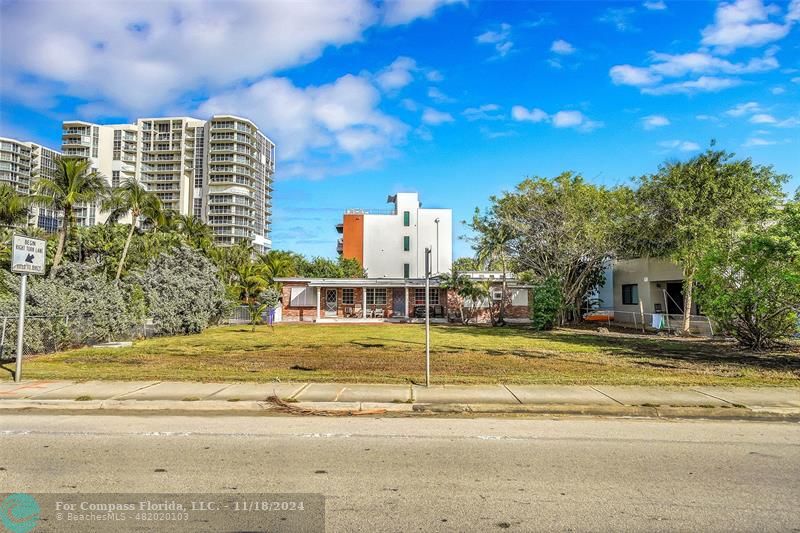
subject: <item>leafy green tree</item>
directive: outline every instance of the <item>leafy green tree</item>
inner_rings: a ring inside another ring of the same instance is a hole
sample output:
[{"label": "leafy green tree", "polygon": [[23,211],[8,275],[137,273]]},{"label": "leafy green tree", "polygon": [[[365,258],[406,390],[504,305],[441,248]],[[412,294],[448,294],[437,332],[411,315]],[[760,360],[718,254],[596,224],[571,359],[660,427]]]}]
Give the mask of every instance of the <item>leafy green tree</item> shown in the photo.
[{"label": "leafy green tree", "polygon": [[338,260],[333,260],[321,257],[315,257],[309,261],[301,257],[297,262],[298,275],[305,277],[337,279],[344,278],[361,278],[366,277],[366,273],[357,260],[353,259],[338,258]]},{"label": "leafy green tree", "polygon": [[29,197],[23,196],[18,193],[15,188],[6,183],[0,183],[0,224],[11,227],[27,223],[30,203]]},{"label": "leafy green tree", "polygon": [[253,262],[248,262],[239,266],[237,273],[236,286],[241,294],[242,302],[248,307],[254,332],[257,321],[264,309],[260,299],[263,292],[270,288],[270,282],[268,275],[267,269],[263,263]]},{"label": "leafy green tree", "polygon": [[637,203],[641,208],[639,233],[649,236],[643,253],[669,257],[682,267],[684,276],[683,287],[684,298],[682,331],[688,332],[697,271],[707,250],[725,246],[736,239],[741,232],[765,219],[783,197],[782,186],[789,178],[785,175],[777,174],[771,166],[755,165],[751,159],[737,160],[732,153],[714,149],[713,141],[709,149],[685,162],[671,161],[662,165],[657,173],[639,178],[639,188],[636,194]]},{"label": "leafy green tree", "polygon": [[476,233],[473,245],[476,255],[476,261],[482,268],[489,269],[491,264],[499,264],[502,275],[501,281],[502,295],[499,305],[497,325],[505,326],[505,310],[508,293],[507,287],[508,247],[512,239],[512,229],[502,220],[495,216],[492,212],[482,213],[477,208],[470,226]]},{"label": "leafy green tree", "polygon": [[472,300],[475,292],[474,283],[470,277],[459,272],[454,264],[449,273],[441,274],[439,278],[440,282],[440,287],[454,292],[460,297],[462,301],[459,307],[460,317],[463,324],[467,323],[468,317],[465,313],[465,303]]},{"label": "leafy green tree", "polygon": [[159,220],[163,213],[162,205],[159,198],[153,193],[149,191],[137,180],[133,178],[128,178],[119,187],[114,189],[112,194],[103,202],[103,209],[110,212],[108,220],[113,223],[126,216],[131,215],[131,222],[114,279],[118,280],[121,276],[130,245],[140,217],[151,220]]},{"label": "leafy green tree", "polygon": [[476,228],[480,232],[485,227],[488,241],[496,243],[498,238],[492,236],[499,226],[503,228],[503,248],[513,271],[527,273],[535,283],[557,280],[560,298],[558,323],[564,323],[571,318],[579,320],[581,303],[585,294],[595,288],[602,280],[605,265],[623,245],[623,238],[631,221],[633,209],[633,192],[627,187],[608,188],[588,183],[582,177],[571,172],[566,172],[554,178],[527,178],[512,191],[491,199],[492,204],[487,212],[482,215]]},{"label": "leafy green tree", "polygon": [[275,282],[275,278],[286,277],[296,275],[295,261],[292,253],[277,250],[273,250],[258,256],[257,261],[264,268],[264,274],[269,282],[270,286],[276,286]]},{"label": "leafy green tree", "polygon": [[74,210],[78,205],[100,202],[106,197],[108,189],[104,178],[92,168],[89,159],[59,158],[55,161],[57,169],[53,178],[39,177],[34,187],[35,194],[33,198],[33,202],[62,212],[63,220],[59,233],[55,255],[49,276],[53,277],[63,258],[64,247],[71,229],[75,224]]},{"label": "leafy green tree", "polygon": [[178,230],[184,237],[189,245],[199,250],[208,251],[212,245],[213,239],[213,230],[210,226],[194,215],[180,215],[177,219],[177,224]]},{"label": "leafy green tree", "polygon": [[780,339],[798,333],[800,309],[800,201],[786,203],[784,208],[775,213],[771,222],[740,235],[733,243],[717,242],[704,256],[697,268],[698,300],[704,312],[726,331],[734,335],[743,347],[759,350],[773,347]]},{"label": "leafy green tree", "polygon": [[460,272],[471,271],[477,271],[481,269],[481,267],[476,259],[471,257],[461,257],[454,260],[451,266],[456,270]]}]

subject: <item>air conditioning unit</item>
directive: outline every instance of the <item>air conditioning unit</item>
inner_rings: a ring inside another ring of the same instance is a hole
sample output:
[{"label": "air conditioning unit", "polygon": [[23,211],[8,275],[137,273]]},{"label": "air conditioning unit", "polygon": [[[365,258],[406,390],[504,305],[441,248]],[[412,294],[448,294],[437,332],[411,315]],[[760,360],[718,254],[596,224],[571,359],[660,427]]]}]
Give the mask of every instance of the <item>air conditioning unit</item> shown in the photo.
[{"label": "air conditioning unit", "polygon": [[492,300],[497,301],[503,300],[502,299],[502,289],[492,289],[491,293],[492,299]]}]

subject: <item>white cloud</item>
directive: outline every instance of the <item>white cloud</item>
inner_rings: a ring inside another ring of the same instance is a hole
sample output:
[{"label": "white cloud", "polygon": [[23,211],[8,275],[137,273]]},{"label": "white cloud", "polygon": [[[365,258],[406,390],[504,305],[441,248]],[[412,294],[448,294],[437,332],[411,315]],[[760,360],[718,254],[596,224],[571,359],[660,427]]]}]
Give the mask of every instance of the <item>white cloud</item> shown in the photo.
[{"label": "white cloud", "polygon": [[454,120],[453,116],[449,113],[436,110],[432,108],[426,108],[423,113],[422,118],[423,122],[430,125],[439,125],[445,123],[453,122]]},{"label": "white cloud", "polygon": [[461,3],[464,4],[466,0],[390,0],[383,3],[385,12],[384,10],[383,18],[384,24],[391,26],[406,24],[418,18],[423,19],[432,17],[436,10],[440,7],[449,4]]},{"label": "white cloud", "polygon": [[278,70],[307,63],[319,57],[326,47],[344,45],[361,39],[363,31],[377,20],[376,8],[366,0],[348,0],[321,4],[310,10],[301,3],[286,1],[263,2],[251,1],[225,3],[224,10],[213,4],[167,0],[143,4],[88,0],[79,2],[34,2],[2,3],[2,37],[4,45],[25,42],[26,46],[14,46],[15,53],[2,53],[0,66],[5,77],[42,80],[57,87],[53,94],[104,103],[107,107],[131,114],[142,113],[152,114],[179,101],[187,93],[200,89],[216,90],[243,80],[262,77]]},{"label": "white cloud", "polygon": [[617,65],[612,67],[609,72],[613,83],[619,85],[629,85],[638,86],[653,85],[661,81],[662,77],[652,72],[650,68],[640,67],[625,64],[623,65]]},{"label": "white cloud", "polygon": [[714,46],[719,53],[729,53],[738,48],[745,47],[757,47],[784,38],[788,33],[795,15],[791,8],[784,24],[770,21],[770,17],[779,13],[780,9],[773,5],[765,6],[761,0],[737,0],[733,2],[723,2],[717,7],[714,23],[702,31],[702,44],[706,46]]},{"label": "white cloud", "polygon": [[633,25],[630,19],[635,12],[633,8],[625,7],[627,8],[607,8],[597,20],[601,22],[612,24],[616,30],[621,32],[638,31],[637,27]]},{"label": "white cloud", "polygon": [[511,33],[511,25],[502,22],[497,30],[489,30],[477,36],[476,40],[479,44],[492,45],[497,53],[495,57],[503,57],[509,53],[513,47],[513,43],[510,39]]},{"label": "white cloud", "polygon": [[395,91],[404,87],[413,81],[413,73],[417,68],[416,62],[411,58],[402,56],[397,58],[394,62],[377,74],[376,79],[377,84],[383,89],[387,91]]},{"label": "white cloud", "polygon": [[719,118],[718,117],[706,114],[699,114],[694,117],[698,120],[703,121],[719,122]]},{"label": "white cloud", "polygon": [[559,111],[552,115],[549,115],[544,111],[538,108],[533,108],[529,110],[522,106],[517,105],[512,107],[511,115],[513,120],[521,122],[550,122],[555,128],[574,128],[583,132],[589,132],[603,126],[603,123],[591,120],[579,111],[571,110],[565,110]]},{"label": "white cloud", "polygon": [[522,121],[541,122],[547,120],[550,116],[545,112],[537,107],[529,110],[522,106],[517,105],[512,107],[511,114],[514,121]]},{"label": "white cloud", "polygon": [[800,77],[792,77],[790,81],[796,84],[800,84]]},{"label": "white cloud", "polygon": [[431,82],[440,82],[444,80],[444,75],[443,77],[442,73],[437,70],[429,70],[426,74],[426,79]]},{"label": "white cloud", "polygon": [[661,0],[648,0],[643,3],[643,7],[649,10],[663,10],[667,9],[666,4]]},{"label": "white cloud", "polygon": [[[287,78],[267,78],[248,86],[219,93],[202,103],[193,111],[202,116],[218,113],[228,113],[246,116],[264,128],[277,145],[279,154],[287,163],[281,170],[281,176],[302,174],[320,158],[350,163],[379,161],[406,137],[407,125],[379,111],[380,93],[365,77],[346,75],[331,83],[319,86],[297,87]],[[316,153],[323,148],[323,156]]]},{"label": "white cloud", "polygon": [[778,49],[772,48],[765,52],[764,57],[751,59],[746,63],[732,63],[728,61],[703,52],[695,52],[675,55],[651,52],[651,59],[654,63],[650,68],[654,73],[668,77],[679,77],[689,74],[746,74],[770,71],[780,67],[774,56]]},{"label": "white cloud", "polygon": [[698,92],[715,92],[739,85],[742,81],[735,78],[722,78],[710,76],[701,76],[699,79],[665,84],[657,87],[646,87],[641,89],[642,93],[654,95],[675,94],[690,94]]},{"label": "white cloud", "polygon": [[462,113],[468,121],[485,120],[501,120],[506,117],[500,112],[500,106],[496,104],[485,104],[478,107],[472,107],[465,109]]},{"label": "white cloud", "polygon": [[454,99],[448,96],[436,87],[429,87],[427,93],[429,98],[439,103],[451,103],[455,101]]},{"label": "white cloud", "polygon": [[700,149],[700,147],[697,143],[689,141],[681,140],[670,140],[666,141],[662,141],[658,143],[658,146],[670,150],[687,151],[695,151]]},{"label": "white cloud", "polygon": [[752,102],[741,103],[726,111],[725,112],[726,115],[737,117],[758,112],[761,111],[761,106],[757,102],[751,101]]},{"label": "white cloud", "polygon": [[[704,92],[714,92],[737,85],[742,81],[735,78],[723,78],[710,75],[717,74],[739,75],[763,72],[778,68],[779,64],[775,56],[777,48],[769,48],[760,58],[752,58],[745,63],[734,63],[714,56],[705,52],[694,52],[682,54],[669,54],[650,52],[650,59],[652,64],[646,67],[638,67],[627,64],[613,66],[609,72],[612,82],[618,85],[629,85],[639,87],[644,94],[662,94]],[[688,75],[699,76],[699,78],[667,83],[657,86],[667,78],[680,78]]]},{"label": "white cloud", "polygon": [[774,124],[778,122],[772,115],[763,113],[753,115],[750,119],[749,122],[756,124]]},{"label": "white cloud", "polygon": [[777,144],[777,141],[764,139],[757,137],[752,137],[747,139],[747,141],[742,146],[749,147],[765,146]]},{"label": "white cloud", "polygon": [[770,89],[771,94],[776,95],[780,95],[785,93],[786,92],[785,88],[780,86],[777,86]]},{"label": "white cloud", "polygon": [[670,125],[669,119],[661,115],[651,115],[643,118],[642,123],[645,130],[650,130]]},{"label": "white cloud", "polygon": [[554,40],[550,48],[551,51],[557,54],[566,55],[573,54],[576,50],[574,46],[568,42],[561,39]]},{"label": "white cloud", "polygon": [[800,126],[800,120],[796,117],[791,117],[781,121],[776,124],[777,127],[784,128],[791,128],[795,127]]}]

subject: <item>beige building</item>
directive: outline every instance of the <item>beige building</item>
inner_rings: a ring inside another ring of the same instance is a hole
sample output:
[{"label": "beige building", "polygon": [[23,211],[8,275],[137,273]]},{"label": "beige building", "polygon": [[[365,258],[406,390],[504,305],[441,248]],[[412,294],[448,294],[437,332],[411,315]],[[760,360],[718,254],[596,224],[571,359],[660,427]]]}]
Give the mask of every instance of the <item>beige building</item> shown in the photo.
[{"label": "beige building", "polygon": [[[26,195],[30,194],[36,179],[40,176],[53,177],[56,169],[55,160],[60,154],[56,151],[36,143],[9,138],[0,137],[0,183],[10,184],[19,194]],[[28,224],[36,225],[50,232],[56,231],[59,225],[57,214],[50,210],[34,206],[30,208]]]},{"label": "beige building", "polygon": [[[252,243],[258,252],[270,249],[273,178],[275,169],[275,144],[249,119],[228,115],[216,115],[207,120],[183,117],[141,118],[133,124],[103,125],[80,121],[65,121],[62,130],[62,148],[65,156],[90,158],[93,168],[106,177],[109,186],[116,187],[127,179],[137,179],[158,196],[165,207],[183,215],[194,215],[208,223],[212,228],[216,245],[233,245],[243,241]],[[79,215],[79,224],[88,225],[105,222],[107,215],[94,206],[87,206]]]}]

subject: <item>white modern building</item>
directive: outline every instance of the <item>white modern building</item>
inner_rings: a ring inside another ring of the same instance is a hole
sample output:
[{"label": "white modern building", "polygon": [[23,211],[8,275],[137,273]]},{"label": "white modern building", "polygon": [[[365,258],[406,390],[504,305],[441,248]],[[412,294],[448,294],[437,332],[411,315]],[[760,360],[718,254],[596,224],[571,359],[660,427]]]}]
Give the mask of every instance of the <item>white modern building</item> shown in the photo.
[{"label": "white modern building", "polygon": [[406,192],[389,196],[388,201],[393,207],[388,210],[349,209],[345,212],[342,223],[337,225],[337,231],[342,234],[337,249],[343,257],[357,259],[366,271],[369,278],[423,278],[425,274],[425,248],[431,247],[431,270],[433,275],[449,272],[452,264],[452,210],[444,208],[423,208],[417,193]]},{"label": "white modern building", "polygon": [[[38,177],[43,176],[52,178],[56,170],[55,162],[60,153],[42,145],[32,142],[3,137],[0,137],[0,183],[10,184],[20,195],[27,195],[31,193],[33,184]],[[57,214],[50,210],[34,206],[30,208],[29,224],[37,225],[47,231],[53,232],[57,230],[59,224]]]},{"label": "white modern building", "polygon": [[[229,115],[216,115],[207,120],[184,117],[141,118],[132,124],[104,125],[81,121],[64,121],[62,131],[62,151],[65,156],[89,158],[93,168],[106,177],[109,186],[116,187],[127,179],[137,179],[158,196],[165,207],[183,215],[194,215],[208,223],[212,228],[216,245],[234,245],[243,241],[252,243],[257,251],[268,251],[270,247],[273,178],[275,170],[275,145],[250,119]],[[102,223],[108,216],[96,206],[88,206],[77,215],[80,225]]]}]

